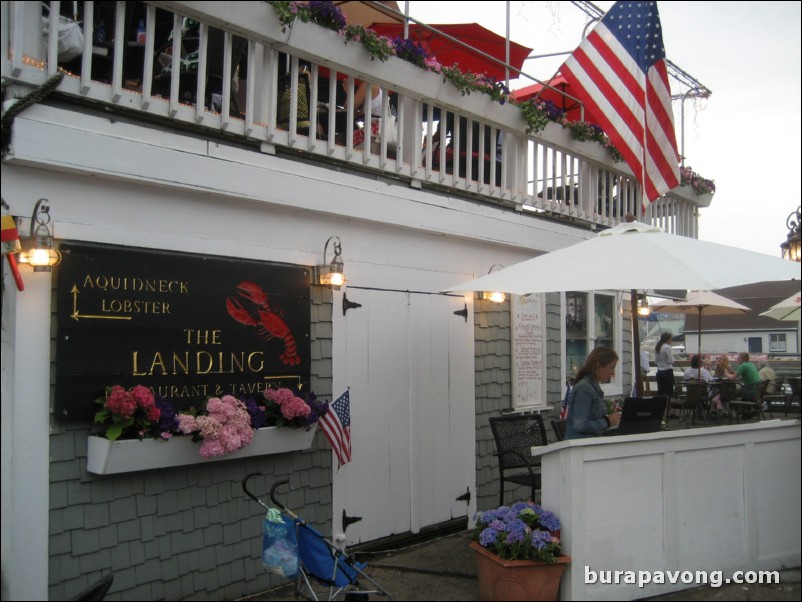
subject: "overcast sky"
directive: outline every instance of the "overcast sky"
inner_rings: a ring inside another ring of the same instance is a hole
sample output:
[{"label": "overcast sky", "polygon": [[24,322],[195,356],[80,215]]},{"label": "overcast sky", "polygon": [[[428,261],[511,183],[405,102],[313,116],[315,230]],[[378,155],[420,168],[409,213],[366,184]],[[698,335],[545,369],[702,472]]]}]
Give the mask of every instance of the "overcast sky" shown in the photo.
[{"label": "overcast sky", "polygon": [[[780,243],[787,238],[786,218],[799,207],[802,180],[800,176],[801,50],[801,2],[690,2],[658,1],[667,58],[712,91],[710,99],[685,101],[685,164],[704,177],[715,180],[717,190],[710,208],[701,210],[699,238],[778,256]],[[570,2],[510,2],[511,39],[534,49],[533,56],[572,50],[580,43],[588,16]],[[430,24],[474,21],[503,35],[505,31],[505,1],[469,1],[454,3],[410,1],[410,16]],[[527,59],[523,71],[543,80],[550,78],[566,57]],[[677,145],[681,147],[681,102],[674,102]],[[511,84],[515,89],[532,81],[522,79]],[[597,6],[606,11],[613,2],[596,2]]]}]

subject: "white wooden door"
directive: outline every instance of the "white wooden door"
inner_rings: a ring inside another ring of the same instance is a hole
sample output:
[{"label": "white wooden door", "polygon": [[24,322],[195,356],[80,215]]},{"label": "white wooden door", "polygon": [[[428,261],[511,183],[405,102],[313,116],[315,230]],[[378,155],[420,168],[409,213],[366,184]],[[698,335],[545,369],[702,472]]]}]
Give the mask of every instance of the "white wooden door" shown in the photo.
[{"label": "white wooden door", "polygon": [[[334,381],[335,395],[350,386],[352,461],[334,472],[333,526],[335,533],[342,533],[343,510],[347,516],[361,518],[346,529],[348,545],[400,533],[413,532],[457,517],[472,516],[475,510],[475,461],[473,320],[453,313],[465,308],[463,297],[352,288],[347,291],[348,299],[363,306],[334,314]],[[334,308],[342,307],[342,293],[335,293]],[[470,501],[456,500],[470,490]]]}]

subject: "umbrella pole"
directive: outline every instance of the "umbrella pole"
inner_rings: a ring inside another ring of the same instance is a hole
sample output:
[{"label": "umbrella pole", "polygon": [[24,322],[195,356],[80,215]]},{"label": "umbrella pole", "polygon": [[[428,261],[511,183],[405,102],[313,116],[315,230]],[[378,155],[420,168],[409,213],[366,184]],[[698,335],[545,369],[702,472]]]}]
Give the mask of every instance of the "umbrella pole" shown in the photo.
[{"label": "umbrella pole", "polygon": [[640,352],[640,342],[638,318],[637,307],[637,291],[633,289],[631,292],[631,312],[634,358],[635,397],[641,397],[642,386],[641,379]]},{"label": "umbrella pole", "polygon": [[700,306],[699,310],[698,329],[698,349],[697,354],[699,358],[699,367],[697,371],[697,382],[701,383],[702,381],[701,374],[702,364],[703,366],[701,350],[702,316],[702,309]]}]

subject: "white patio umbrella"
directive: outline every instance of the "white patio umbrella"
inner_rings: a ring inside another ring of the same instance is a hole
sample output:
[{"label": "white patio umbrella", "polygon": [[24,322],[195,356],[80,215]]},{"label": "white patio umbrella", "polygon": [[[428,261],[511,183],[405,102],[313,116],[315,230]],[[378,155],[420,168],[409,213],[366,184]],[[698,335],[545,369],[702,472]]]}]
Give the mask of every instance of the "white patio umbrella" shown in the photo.
[{"label": "white patio umbrella", "polygon": [[802,296],[800,293],[796,293],[785,300],[772,306],[766,311],[759,315],[770,317],[782,321],[800,321],[801,317],[800,306],[800,300]]},{"label": "white patio umbrella", "polygon": [[[733,315],[746,313],[750,308],[729,299],[711,291],[689,291],[685,300],[675,300],[652,304],[652,309],[659,312],[670,313],[698,314],[698,352],[701,362],[702,315]],[[696,379],[701,380],[699,369]]]},{"label": "white patio umbrella", "polygon": [[444,292],[499,291],[521,295],[536,293],[568,291],[615,290],[631,291],[636,388],[640,392],[640,359],[636,312],[637,292],[661,289],[711,290],[766,280],[799,279],[799,265],[782,259],[742,249],[670,234],[656,227],[637,222],[620,224],[582,242],[519,263],[466,282],[447,288]]}]

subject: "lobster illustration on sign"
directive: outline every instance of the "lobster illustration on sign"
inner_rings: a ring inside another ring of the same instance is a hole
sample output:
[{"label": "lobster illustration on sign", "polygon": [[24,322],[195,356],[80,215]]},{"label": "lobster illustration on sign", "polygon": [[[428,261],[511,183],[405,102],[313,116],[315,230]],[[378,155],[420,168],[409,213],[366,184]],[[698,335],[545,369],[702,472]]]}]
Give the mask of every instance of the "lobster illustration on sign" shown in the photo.
[{"label": "lobster illustration on sign", "polygon": [[262,340],[267,340],[274,337],[282,339],[285,345],[284,352],[279,355],[279,359],[286,365],[293,366],[300,364],[302,359],[297,355],[296,340],[283,318],[271,309],[268,294],[259,286],[253,282],[244,281],[237,285],[237,292],[240,297],[254,304],[255,307],[251,310],[245,308],[239,298],[231,296],[226,301],[227,310],[230,316],[240,323],[255,328],[258,338]]}]

